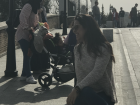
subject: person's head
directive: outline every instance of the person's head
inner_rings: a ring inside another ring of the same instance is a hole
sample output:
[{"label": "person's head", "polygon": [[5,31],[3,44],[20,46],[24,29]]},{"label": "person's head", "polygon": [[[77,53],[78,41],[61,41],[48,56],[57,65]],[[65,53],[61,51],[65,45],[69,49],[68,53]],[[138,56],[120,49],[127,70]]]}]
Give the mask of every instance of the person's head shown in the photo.
[{"label": "person's head", "polygon": [[55,33],[55,37],[52,39],[55,45],[58,46],[63,46],[63,43],[62,38],[61,38],[59,33]]},{"label": "person's head", "polygon": [[45,1],[46,0],[42,0],[41,5],[42,7],[44,5]]},{"label": "person's head", "polygon": [[36,14],[37,14],[37,10],[40,9],[40,5],[42,1],[43,0],[29,0],[28,2],[32,7],[32,11]]},{"label": "person's head", "polygon": [[117,12],[115,8],[113,8],[113,12]]},{"label": "person's head", "polygon": [[139,5],[136,3],[135,6],[136,7]]},{"label": "person's head", "polygon": [[98,5],[99,4],[98,1],[95,1],[95,5]]},{"label": "person's head", "polygon": [[77,43],[79,44],[78,47],[78,51],[80,54],[81,47],[80,47],[82,44],[83,43],[87,45],[87,49],[88,53],[93,53],[98,56],[100,53],[101,55],[101,51],[99,50],[99,46],[104,46],[104,44],[107,44],[109,47],[111,51],[112,56],[112,60],[115,61],[113,54],[112,48],[110,44],[106,39],[99,28],[98,24],[97,23],[93,17],[87,14],[85,15],[77,15],[75,18],[74,24],[73,31],[76,35]]},{"label": "person's head", "polygon": [[123,9],[121,6],[120,10],[122,11]]}]

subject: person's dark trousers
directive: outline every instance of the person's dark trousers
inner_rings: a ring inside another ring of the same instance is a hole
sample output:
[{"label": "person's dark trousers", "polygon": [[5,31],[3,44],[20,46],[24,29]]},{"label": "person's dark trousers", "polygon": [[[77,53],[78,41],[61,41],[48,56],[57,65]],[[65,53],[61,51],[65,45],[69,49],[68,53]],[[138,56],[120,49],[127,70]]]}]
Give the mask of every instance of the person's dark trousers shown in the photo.
[{"label": "person's dark trousers", "polygon": [[44,14],[44,11],[41,12],[42,22],[47,22],[47,18]]},{"label": "person's dark trousers", "polygon": [[34,55],[32,55],[30,63],[31,67],[31,71],[39,71],[40,70],[45,71],[45,70],[50,68],[50,60],[49,55],[44,52],[46,51],[42,51],[42,53],[38,53],[36,52],[32,54]]},{"label": "person's dark trousers", "polygon": [[95,93],[92,88],[88,87],[84,87],[86,88],[83,88],[81,92],[77,98],[76,97],[75,104],[73,105],[114,105],[114,102],[111,101],[111,97],[107,96],[104,92]]},{"label": "person's dark trousers", "polygon": [[23,68],[21,76],[31,77],[29,76],[31,76],[30,65],[30,57],[26,54],[28,54],[29,42],[27,40],[23,39],[22,39],[18,41],[20,45],[21,49],[23,53]]},{"label": "person's dark trousers", "polygon": [[95,16],[95,20],[98,21],[98,25],[100,26],[100,14],[96,15]]},{"label": "person's dark trousers", "polygon": [[113,23],[114,27],[117,27],[117,21],[115,17],[113,17]]},{"label": "person's dark trousers", "polygon": [[137,16],[133,17],[132,22],[133,20],[133,27],[136,27],[137,25],[137,17],[135,17]]},{"label": "person's dark trousers", "polygon": [[131,17],[131,28],[133,24],[133,19]]}]

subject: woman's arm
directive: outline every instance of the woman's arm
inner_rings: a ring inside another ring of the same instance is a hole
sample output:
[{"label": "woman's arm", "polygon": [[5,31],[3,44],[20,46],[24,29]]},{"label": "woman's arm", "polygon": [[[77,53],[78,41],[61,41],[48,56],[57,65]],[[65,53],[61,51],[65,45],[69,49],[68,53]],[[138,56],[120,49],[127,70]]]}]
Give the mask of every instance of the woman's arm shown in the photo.
[{"label": "woman's arm", "polygon": [[30,13],[31,15],[32,9],[32,8],[30,4],[26,4],[22,9],[20,15],[20,24],[23,29],[27,30],[31,30],[30,26],[29,28],[29,22],[28,24]]},{"label": "woman's arm", "polygon": [[[110,54],[108,50],[104,47],[102,47],[102,56],[100,56],[96,57],[95,65],[93,69],[81,82],[76,85],[77,87],[78,85],[80,89],[82,89],[87,86],[89,86],[97,82],[103,75],[109,62],[110,58]],[[90,62],[88,63],[90,64],[92,63]],[[88,62],[88,60],[86,61]]]},{"label": "woman's arm", "polygon": [[66,38],[64,40],[64,44],[68,45],[69,35],[69,33]]}]

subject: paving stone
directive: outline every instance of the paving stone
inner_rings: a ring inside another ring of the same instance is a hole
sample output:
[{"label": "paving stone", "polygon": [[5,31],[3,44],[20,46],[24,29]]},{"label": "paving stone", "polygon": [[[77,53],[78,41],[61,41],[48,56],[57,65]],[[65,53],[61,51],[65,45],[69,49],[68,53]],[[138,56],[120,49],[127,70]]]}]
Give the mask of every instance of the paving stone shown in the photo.
[{"label": "paving stone", "polygon": [[137,65],[133,66],[134,70],[136,71],[140,71],[140,65]]},{"label": "paving stone", "polygon": [[122,76],[121,81],[123,82],[121,83],[131,82],[131,80],[130,76]]},{"label": "paving stone", "polygon": [[135,94],[133,89],[126,89],[128,90],[124,89],[122,90],[123,96],[124,97],[130,99],[131,98],[135,98]]},{"label": "paving stone", "polygon": [[129,98],[131,99],[126,98],[125,97],[123,102],[125,103],[122,105],[137,105],[136,98],[135,97],[133,98]]},{"label": "paving stone", "polygon": [[139,89],[140,88],[138,82],[136,81],[137,82],[132,82],[133,84],[133,88],[135,89]]},{"label": "paving stone", "polygon": [[117,97],[118,99],[118,103],[114,105],[124,105],[123,102],[123,98],[121,97]]},{"label": "paving stone", "polygon": [[117,97],[123,96],[122,89],[117,88],[116,91]]},{"label": "paving stone", "polygon": [[130,76],[132,80],[132,82],[137,82],[137,80],[136,76]]},{"label": "paving stone", "polygon": [[140,51],[130,51],[132,52],[128,52],[130,56],[131,55],[135,55],[140,53]]},{"label": "paving stone", "polygon": [[140,99],[140,88],[136,88],[138,89],[134,89],[135,93],[136,93],[136,97],[139,97]]},{"label": "paving stone", "polygon": [[116,83],[117,82],[121,82],[121,76],[116,75],[115,78]]},{"label": "paving stone", "polygon": [[136,97],[137,102],[138,104],[136,105],[140,105],[140,97]]}]

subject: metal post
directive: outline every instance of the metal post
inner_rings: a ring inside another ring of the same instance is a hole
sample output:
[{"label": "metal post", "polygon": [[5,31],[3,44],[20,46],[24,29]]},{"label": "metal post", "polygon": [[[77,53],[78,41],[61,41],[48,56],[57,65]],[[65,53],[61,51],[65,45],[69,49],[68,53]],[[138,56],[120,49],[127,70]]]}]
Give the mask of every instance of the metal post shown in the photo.
[{"label": "metal post", "polygon": [[80,14],[80,0],[78,0],[78,14]]},{"label": "metal post", "polygon": [[6,22],[6,23],[8,26],[7,31],[8,35],[8,39],[7,54],[7,63],[6,61],[7,64],[6,65],[5,76],[12,77],[18,76],[17,75],[18,72],[16,70],[16,66],[15,51],[15,31],[13,25],[13,19],[14,5],[14,0],[9,0],[9,18]]},{"label": "metal post", "polygon": [[86,8],[88,8],[88,0],[86,0]]},{"label": "metal post", "polygon": [[64,13],[63,20],[64,18],[63,23],[63,34],[61,35],[67,35],[67,19],[66,6],[66,0],[64,0]]}]

